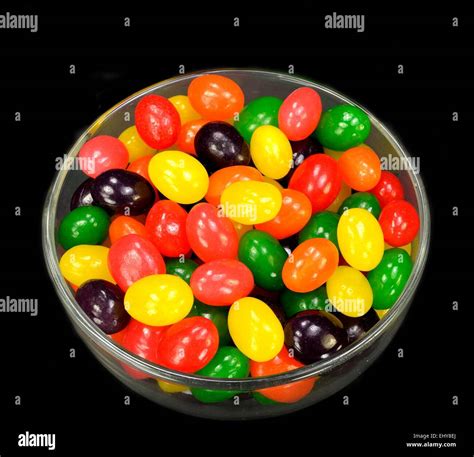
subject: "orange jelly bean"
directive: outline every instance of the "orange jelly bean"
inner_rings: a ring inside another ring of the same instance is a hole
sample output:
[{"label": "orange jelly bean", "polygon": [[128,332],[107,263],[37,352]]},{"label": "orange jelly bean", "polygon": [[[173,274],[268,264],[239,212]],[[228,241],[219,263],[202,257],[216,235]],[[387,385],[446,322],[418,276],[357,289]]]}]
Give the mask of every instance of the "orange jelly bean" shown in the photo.
[{"label": "orange jelly bean", "polygon": [[373,189],[380,179],[381,173],[381,167],[380,160],[376,153],[369,147],[365,145],[361,145],[349,149],[342,154],[338,161],[338,165],[342,179],[348,186],[357,191],[363,192]]}]

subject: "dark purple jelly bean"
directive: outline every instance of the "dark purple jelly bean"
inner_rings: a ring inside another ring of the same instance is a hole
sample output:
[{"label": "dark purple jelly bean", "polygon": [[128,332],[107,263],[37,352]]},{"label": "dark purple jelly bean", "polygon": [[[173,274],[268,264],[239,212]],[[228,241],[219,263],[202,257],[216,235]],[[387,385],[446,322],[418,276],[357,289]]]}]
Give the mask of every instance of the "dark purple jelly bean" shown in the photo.
[{"label": "dark purple jelly bean", "polygon": [[322,145],[318,142],[319,141],[311,136],[303,140],[297,141],[290,141],[292,149],[293,155],[293,165],[289,172],[285,177],[280,180],[281,183],[287,184],[295,170],[307,157],[316,153],[323,153],[324,151]]},{"label": "dark purple jelly bean", "polygon": [[114,169],[103,172],[95,179],[91,190],[92,196],[96,204],[115,213],[130,215],[138,215],[147,212],[153,204],[155,199],[155,193],[150,183],[144,178],[136,173],[120,169]]},{"label": "dark purple jelly bean", "polygon": [[293,252],[293,250],[297,247],[299,243],[297,235],[293,235],[289,237],[279,241],[281,245],[289,255]]},{"label": "dark purple jelly bean", "polygon": [[239,165],[248,165],[250,161],[250,152],[248,147],[243,138],[233,126],[225,122],[218,121],[214,122],[210,122],[201,127],[195,137],[194,143],[197,156],[206,168],[210,170],[214,170],[230,166]]},{"label": "dark purple jelly bean", "polygon": [[294,357],[299,361],[305,364],[310,364],[329,357],[348,344],[347,334],[339,320],[335,317],[323,311],[312,310],[299,313],[291,318],[287,323],[285,327],[285,343],[288,348],[293,350]]},{"label": "dark purple jelly bean", "polygon": [[367,333],[379,320],[378,316],[376,312],[373,308],[370,308],[368,312],[364,315],[360,317],[350,317],[345,315],[341,313],[334,313],[334,315],[340,320],[346,331],[348,339],[349,344],[357,340]]},{"label": "dark purple jelly bean", "polygon": [[73,195],[71,199],[70,206],[71,211],[79,207],[90,206],[94,205],[94,201],[91,192],[92,185],[94,181],[92,178],[89,178],[83,182],[76,190]]},{"label": "dark purple jelly bean", "polygon": [[90,280],[81,285],[76,292],[76,300],[79,305],[93,322],[102,330],[107,334],[113,334],[123,329],[128,324],[130,317],[124,307],[124,294],[118,286],[110,282],[103,280]]}]

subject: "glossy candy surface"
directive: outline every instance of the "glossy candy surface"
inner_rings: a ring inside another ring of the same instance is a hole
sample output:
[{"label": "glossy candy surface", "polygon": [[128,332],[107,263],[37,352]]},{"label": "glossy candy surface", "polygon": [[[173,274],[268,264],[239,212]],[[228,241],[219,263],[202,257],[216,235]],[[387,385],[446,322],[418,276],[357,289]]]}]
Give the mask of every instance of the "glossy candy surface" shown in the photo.
[{"label": "glossy candy surface", "polygon": [[94,323],[103,331],[108,334],[117,333],[126,327],[130,320],[130,317],[124,307],[124,295],[120,288],[116,285],[107,281],[101,280],[91,280],[82,284],[78,289],[76,293],[76,300],[79,305]]},{"label": "glossy candy surface", "polygon": [[200,316],[212,321],[216,327],[219,337],[219,346],[225,346],[231,344],[231,339],[227,323],[229,307],[223,307],[206,305],[195,299],[191,310],[187,317]]},{"label": "glossy candy surface", "polygon": [[184,152],[194,155],[196,155],[195,144],[195,139],[196,135],[203,125],[210,121],[203,119],[197,119],[189,121],[182,125],[176,144],[178,150]]},{"label": "glossy candy surface", "polygon": [[188,96],[184,95],[175,95],[177,96],[170,97],[169,100],[173,105],[176,109],[179,115],[181,126],[187,122],[196,120],[200,118],[200,115],[194,109],[191,104]]},{"label": "glossy candy surface", "polygon": [[283,267],[282,274],[283,281],[286,287],[295,292],[305,293],[316,289],[323,285],[334,272],[337,267],[339,259],[338,251],[335,245],[329,240],[322,238],[313,238],[303,242],[293,251],[291,256],[287,259]]},{"label": "glossy candy surface", "polygon": [[154,149],[160,150],[168,148],[176,143],[181,125],[179,113],[169,100],[159,95],[151,94],[141,98],[136,107],[135,112],[135,125],[140,136],[147,145]]},{"label": "glossy candy surface", "polygon": [[390,172],[383,170],[382,169],[380,178],[378,182],[374,188],[370,189],[370,191],[378,200],[382,208],[386,206],[390,202],[394,200],[404,200],[404,190],[402,185],[400,181],[397,176]]},{"label": "glossy candy surface", "polygon": [[284,338],[282,325],[270,307],[262,301],[256,298],[250,297],[246,297],[235,302],[230,308],[228,320],[229,331],[233,341],[239,350],[250,359],[258,362],[262,362],[270,360],[276,356],[282,348]]},{"label": "glossy candy surface", "polygon": [[[128,162],[132,162],[141,158],[148,155],[156,153],[155,149],[149,146],[143,141],[138,132],[134,124],[126,129],[120,134],[118,138],[125,146],[128,152]],[[119,167],[112,167],[115,168],[121,168]]]},{"label": "glossy candy surface", "polygon": [[186,318],[168,328],[165,333],[159,344],[157,354],[158,363],[168,368],[187,373],[194,373],[203,368],[210,362],[217,352],[219,341],[218,333],[214,323],[210,320],[200,316],[195,316]]},{"label": "glossy candy surface", "polygon": [[288,289],[286,289],[281,293],[280,300],[284,311],[287,317],[291,317],[301,312],[311,310],[325,310],[328,303],[328,299],[325,285],[309,292],[303,293],[294,292]]},{"label": "glossy candy surface", "polygon": [[339,221],[339,215],[329,211],[322,211],[312,216],[309,221],[299,234],[299,244],[307,240],[315,238],[324,238],[330,241],[338,248],[337,233],[337,228]]},{"label": "glossy candy surface", "polygon": [[183,280],[177,276],[166,274],[155,274],[141,278],[135,282],[127,289],[124,300],[125,308],[130,315],[135,319],[147,325],[158,326],[163,326],[173,324],[181,320],[188,314],[192,307],[193,303],[193,295],[190,286]]},{"label": "glossy candy surface", "polygon": [[91,178],[89,178],[81,184],[75,191],[71,199],[70,206],[71,211],[79,207],[90,206],[94,205],[93,196],[92,198],[91,190],[94,180]]},{"label": "glossy candy surface", "polygon": [[287,183],[293,174],[295,169],[302,163],[305,159],[314,154],[323,152],[323,147],[319,143],[314,137],[311,136],[307,138],[300,141],[290,141],[293,156],[292,167],[289,172],[282,181],[283,182]]},{"label": "glossy candy surface", "polygon": [[158,153],[151,159],[148,171],[152,182],[162,194],[169,199],[178,203],[185,204],[195,203],[203,198],[207,192],[209,181],[208,173],[202,164],[194,157],[183,152],[170,150]]},{"label": "glossy candy surface", "polygon": [[184,259],[181,258],[177,259],[166,259],[166,273],[174,275],[179,277],[189,284],[192,274],[199,265],[191,259]]},{"label": "glossy candy surface", "polygon": [[125,236],[133,234],[138,235],[143,238],[148,238],[149,235],[145,227],[141,222],[134,218],[130,216],[117,216],[111,223],[109,227],[109,234],[110,242],[113,244],[119,239]]},{"label": "glossy candy surface", "polygon": [[155,200],[158,200],[158,196],[156,188],[151,181],[148,171],[149,164],[154,155],[150,154],[139,158],[135,160],[128,165],[127,170],[138,174],[147,180],[152,186],[155,191]]},{"label": "glossy candy surface", "polygon": [[144,178],[136,173],[125,170],[114,169],[106,171],[97,177],[92,185],[91,191],[95,204],[113,212],[118,214],[133,215],[139,215],[149,210],[155,199],[155,193],[150,183]]},{"label": "glossy candy surface", "polygon": [[377,199],[373,194],[366,192],[356,192],[344,200],[341,205],[338,211],[340,215],[348,209],[355,208],[360,208],[365,209],[371,213],[376,219],[380,216],[381,210],[380,205]]},{"label": "glossy candy surface", "polygon": [[364,192],[369,190],[375,187],[380,179],[381,173],[381,167],[380,160],[376,153],[369,147],[365,145],[362,145],[346,150],[338,160],[338,165],[343,181],[354,190]]},{"label": "glossy candy surface", "polygon": [[383,232],[383,237],[388,244],[394,247],[400,247],[412,242],[416,236],[418,232],[420,224],[419,218],[416,209],[408,202],[404,200],[393,200],[384,206],[379,218],[379,222]]},{"label": "glossy candy surface", "polygon": [[196,134],[194,141],[195,152],[198,158],[208,171],[219,169],[230,166],[243,165],[248,165],[250,161],[250,152],[248,147],[243,138],[233,126],[225,122],[219,121],[205,123]]},{"label": "glossy candy surface", "polygon": [[343,181],[341,184],[341,188],[338,194],[333,202],[328,206],[326,210],[328,211],[337,213],[343,201],[351,195],[351,188],[345,184]]},{"label": "glossy candy surface", "polygon": [[345,315],[341,313],[335,313],[336,317],[341,321],[347,334],[348,342],[349,344],[363,337],[379,320],[379,318],[376,312],[373,308],[370,308],[367,313],[362,316],[358,317],[350,317]]}]

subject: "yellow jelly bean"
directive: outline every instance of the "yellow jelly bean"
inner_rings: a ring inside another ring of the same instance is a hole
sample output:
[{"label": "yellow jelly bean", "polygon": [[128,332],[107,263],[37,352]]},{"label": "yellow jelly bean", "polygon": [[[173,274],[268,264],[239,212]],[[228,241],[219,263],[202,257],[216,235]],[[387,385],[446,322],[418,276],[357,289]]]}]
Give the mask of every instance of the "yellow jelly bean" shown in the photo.
[{"label": "yellow jelly bean", "polygon": [[[409,243],[405,245],[399,248],[405,250],[411,257],[411,243]],[[393,247],[387,243],[385,243],[384,248],[385,250],[394,248]]]},{"label": "yellow jelly bean", "polygon": [[337,229],[337,237],[340,251],[347,263],[358,270],[363,271],[369,271],[373,269],[378,265],[382,258],[384,250],[384,240],[382,230],[378,221],[368,210],[359,208],[351,208],[343,213],[340,218]]},{"label": "yellow jelly bean", "polygon": [[189,121],[199,119],[201,118],[201,115],[195,111],[190,102],[188,96],[182,95],[177,95],[168,99],[174,106],[178,112],[180,117],[181,125]]},{"label": "yellow jelly bean", "polygon": [[264,362],[272,359],[279,353],[283,346],[284,340],[284,334],[282,326],[275,314],[267,304],[257,298],[249,297],[245,297],[233,303],[229,311],[228,320],[228,328],[233,341],[239,350],[250,359],[257,362]]},{"label": "yellow jelly bean", "polygon": [[177,276],[166,274],[157,274],[144,277],[132,284],[127,290],[124,300],[124,306],[128,313],[136,320],[146,325],[157,326],[163,326],[175,323],[183,319],[190,311],[192,307],[194,299],[192,291],[190,287],[184,280]]},{"label": "yellow jelly bean", "polygon": [[278,213],[282,204],[282,194],[273,184],[257,181],[240,181],[233,183],[224,190],[221,196],[221,206],[225,216],[236,222],[246,225],[252,225],[266,222],[274,218]]},{"label": "yellow jelly bean", "polygon": [[324,147],[323,149],[325,154],[326,154],[335,159],[336,160],[338,160],[342,155],[345,151],[338,151],[332,150],[328,148]]},{"label": "yellow jelly bean", "polygon": [[334,308],[343,314],[350,317],[360,317],[368,312],[372,305],[373,299],[373,293],[368,280],[362,273],[354,268],[346,266],[339,266],[334,273],[329,279],[326,284],[328,298]]},{"label": "yellow jelly bean", "polygon": [[79,286],[86,281],[93,279],[101,279],[116,283],[109,271],[107,261],[109,248],[103,246],[91,245],[77,245],[66,251],[62,256],[59,263],[60,270],[65,279],[74,285]]},{"label": "yellow jelly bean", "polygon": [[129,162],[132,162],[142,157],[148,155],[153,154],[157,151],[146,144],[139,135],[134,124],[126,129],[120,134],[119,139],[125,145],[127,150],[129,154]]},{"label": "yellow jelly bean", "polygon": [[340,191],[333,202],[325,211],[329,211],[337,213],[344,200],[350,196],[351,194],[351,189],[348,185],[343,182],[342,181],[341,189]]},{"label": "yellow jelly bean", "polygon": [[209,184],[209,177],[207,172],[203,165],[193,156],[179,151],[164,151],[157,154],[151,159],[148,169],[149,175],[152,182],[162,194],[171,200],[181,204],[191,204],[200,200],[206,195]]},{"label": "yellow jelly bean", "polygon": [[382,310],[377,309],[375,310],[380,320],[381,319],[382,319],[390,309],[386,309]]},{"label": "yellow jelly bean", "polygon": [[284,177],[289,171],[292,165],[292,161],[293,157],[291,145],[284,133],[278,128],[271,125],[264,125],[257,128],[252,135],[250,143],[250,148],[251,156],[257,169],[264,175],[274,179],[279,179]]},{"label": "yellow jelly bean", "polygon": [[160,380],[157,380],[159,386],[161,390],[167,393],[179,393],[188,390],[188,387],[183,385],[168,382]]}]

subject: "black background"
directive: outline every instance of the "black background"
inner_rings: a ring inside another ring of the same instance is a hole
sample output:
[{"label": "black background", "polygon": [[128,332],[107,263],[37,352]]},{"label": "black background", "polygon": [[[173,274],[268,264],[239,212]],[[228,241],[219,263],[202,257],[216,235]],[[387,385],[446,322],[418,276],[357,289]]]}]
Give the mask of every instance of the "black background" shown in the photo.
[{"label": "black background", "polygon": [[[267,452],[286,443],[295,453],[381,454],[473,455],[470,387],[472,383],[466,364],[472,369],[472,338],[469,331],[474,249],[471,225],[473,92],[474,19],[457,11],[413,13],[402,11],[357,11],[336,5],[312,6],[311,1],[280,7],[275,3],[260,7],[220,2],[212,7],[196,4],[193,9],[183,4],[174,12],[157,3],[155,10],[135,4],[121,10],[115,5],[106,13],[83,3],[64,5],[64,10],[40,8],[32,4],[0,6],[0,12],[39,14],[39,33],[22,30],[0,30],[0,155],[1,159],[0,296],[39,298],[39,316],[0,314],[0,456],[49,452],[41,449],[18,449],[18,433],[56,433],[58,455],[68,455],[73,451],[104,451],[109,456],[126,449],[158,453],[188,448],[203,452],[234,450],[245,454],[261,446]],[[430,256],[422,283],[405,323],[388,349],[356,382],[326,401],[293,415],[258,422],[226,423],[200,420],[168,411],[129,392],[102,368],[75,335],[54,292],[44,266],[40,240],[40,221],[44,198],[55,172],[55,158],[64,154],[84,128],[109,107],[140,88],[175,75],[182,63],[188,71],[224,67],[252,67],[287,71],[289,65],[295,66],[295,73],[329,85],[361,103],[395,131],[412,155],[421,157],[421,172],[430,199],[433,223]],[[457,433],[457,449],[406,450],[404,442],[411,441],[413,433]],[[340,14],[365,13],[366,32],[324,29],[324,16],[334,11]],[[131,17],[131,28],[123,27],[123,16]],[[131,395],[131,406],[123,405],[123,395]],[[342,395],[350,396],[350,406],[342,406]],[[459,16],[459,28],[452,27],[452,16]],[[76,348],[76,359],[69,359],[69,348]],[[452,111],[459,112],[459,122],[452,122]],[[452,217],[452,206],[459,206],[459,216]],[[452,395],[459,395],[459,406],[452,405]],[[240,28],[232,27],[235,16],[240,17]],[[76,65],[76,75],[68,74],[70,64]],[[22,122],[13,121],[16,112],[21,111]],[[452,311],[452,301],[459,301],[459,311]],[[405,358],[397,358],[398,348],[404,348]],[[14,404],[16,394],[22,397],[21,407]],[[405,66],[403,76],[397,73],[399,63]],[[21,216],[14,216],[16,206],[21,207]]]}]

